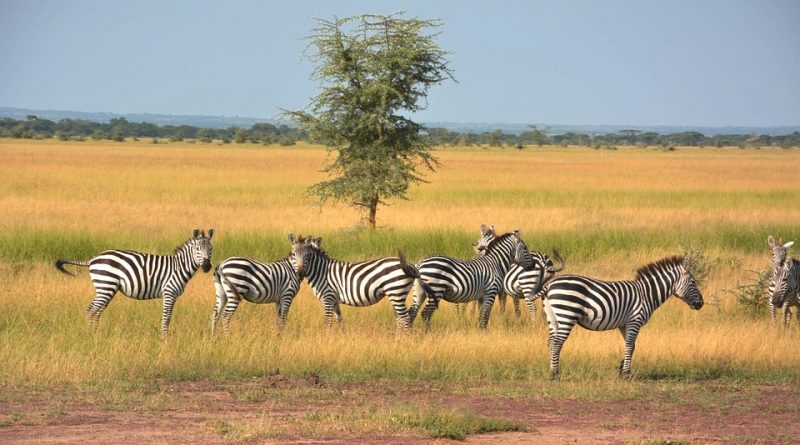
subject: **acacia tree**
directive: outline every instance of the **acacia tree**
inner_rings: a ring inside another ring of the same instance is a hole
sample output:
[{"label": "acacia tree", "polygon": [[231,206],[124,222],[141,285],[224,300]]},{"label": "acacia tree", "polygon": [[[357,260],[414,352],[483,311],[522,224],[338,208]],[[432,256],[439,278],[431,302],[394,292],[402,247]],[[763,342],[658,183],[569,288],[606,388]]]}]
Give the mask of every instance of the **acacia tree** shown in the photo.
[{"label": "acacia tree", "polygon": [[400,14],[387,15],[364,15],[332,20],[318,19],[318,27],[312,30],[305,54],[316,66],[310,77],[319,82],[321,91],[304,110],[284,112],[307,131],[312,140],[326,144],[338,153],[335,159],[323,170],[333,178],[313,185],[308,192],[319,197],[322,204],[331,199],[360,208],[370,228],[375,229],[377,208],[391,198],[407,199],[406,192],[410,184],[424,182],[418,171],[420,167],[432,172],[438,164],[430,152],[429,141],[420,133],[425,128],[399,113],[411,113],[424,109],[429,88],[453,77],[446,58],[448,53],[440,49],[435,41],[441,22],[437,20],[406,19]]}]

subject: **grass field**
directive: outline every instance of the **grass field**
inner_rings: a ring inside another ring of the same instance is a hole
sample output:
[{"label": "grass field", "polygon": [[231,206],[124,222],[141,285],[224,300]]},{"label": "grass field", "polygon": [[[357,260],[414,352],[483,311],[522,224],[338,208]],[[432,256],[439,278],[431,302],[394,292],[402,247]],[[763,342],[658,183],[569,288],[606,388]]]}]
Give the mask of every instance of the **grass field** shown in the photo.
[{"label": "grass field", "polygon": [[[48,392],[69,389],[103,394],[120,385],[140,390],[155,381],[240,381],[277,375],[318,377],[350,384],[380,379],[409,385],[454,382],[489,385],[488,393],[515,398],[523,387],[527,396],[585,400],[620,400],[649,395],[654,381],[674,386],[711,380],[726,385],[776,385],[788,388],[800,380],[800,355],[795,353],[800,333],[796,321],[786,332],[769,326],[768,316],[752,317],[742,312],[729,290],[752,279],[752,270],[768,268],[767,236],[800,239],[800,150],[680,149],[673,152],[632,147],[616,151],[549,147],[524,149],[451,148],[436,150],[442,167],[402,200],[378,211],[378,231],[371,233],[358,224],[358,214],[348,207],[319,207],[303,190],[323,176],[319,173],[329,154],[319,147],[301,145],[285,148],[252,145],[164,144],[0,139],[0,275],[4,280],[0,324],[0,400],[17,401],[27,389]],[[701,248],[712,269],[702,288],[707,306],[697,313],[678,300],[668,302],[641,332],[633,362],[634,382],[619,382],[613,375],[624,348],[618,332],[592,333],[576,329],[562,353],[562,382],[554,386],[548,379],[545,327],[506,314],[493,313],[487,332],[479,332],[475,316],[458,317],[444,304],[434,316],[431,334],[416,328],[409,336],[394,336],[394,316],[387,302],[365,309],[344,308],[345,331],[324,329],[321,306],[305,285],[291,309],[285,333],[276,335],[274,307],[242,304],[233,319],[230,339],[210,338],[210,315],[214,302],[211,274],[198,274],[176,305],[169,339],[158,340],[161,301],[139,302],[118,295],[103,315],[97,335],[88,335],[83,312],[94,294],[85,270],[75,278],[59,274],[51,264],[55,258],[87,259],[105,248],[123,248],[168,254],[197,228],[216,228],[213,263],[234,255],[274,261],[288,253],[287,231],[322,236],[327,250],[335,258],[354,260],[402,252],[415,261],[435,252],[469,258],[481,223],[495,224],[500,232],[519,227],[528,246],[542,251],[557,247],[567,261],[566,271],[611,279],[631,279],[637,267],[690,247]],[[14,425],[14,413],[6,413],[6,423]],[[332,422],[322,413],[313,422]]]}]

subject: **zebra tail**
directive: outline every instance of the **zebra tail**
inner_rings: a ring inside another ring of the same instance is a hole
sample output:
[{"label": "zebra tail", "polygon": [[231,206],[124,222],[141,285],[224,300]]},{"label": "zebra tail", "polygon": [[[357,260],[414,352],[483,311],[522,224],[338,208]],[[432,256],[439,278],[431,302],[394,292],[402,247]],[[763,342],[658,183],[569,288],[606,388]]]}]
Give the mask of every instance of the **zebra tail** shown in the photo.
[{"label": "zebra tail", "polygon": [[425,294],[429,297],[434,296],[433,289],[422,279],[418,270],[414,265],[407,262],[402,252],[398,252],[398,257],[401,264],[401,268],[405,274],[409,277],[416,279]]},{"label": "zebra tail", "polygon": [[400,264],[401,269],[408,277],[417,279],[421,278],[418,269],[413,265],[407,262],[406,258],[402,252],[398,251],[398,257]]},{"label": "zebra tail", "polygon": [[565,263],[563,259],[555,248],[552,249],[553,253],[553,258],[558,261],[559,265],[559,267],[555,269],[554,268],[554,272],[558,272],[563,271],[565,267]]},{"label": "zebra tail", "polygon": [[71,276],[75,276],[75,274],[70,272],[64,268],[64,264],[70,264],[82,267],[89,267],[89,261],[81,261],[71,260],[57,259],[54,264],[57,269],[63,273]]}]

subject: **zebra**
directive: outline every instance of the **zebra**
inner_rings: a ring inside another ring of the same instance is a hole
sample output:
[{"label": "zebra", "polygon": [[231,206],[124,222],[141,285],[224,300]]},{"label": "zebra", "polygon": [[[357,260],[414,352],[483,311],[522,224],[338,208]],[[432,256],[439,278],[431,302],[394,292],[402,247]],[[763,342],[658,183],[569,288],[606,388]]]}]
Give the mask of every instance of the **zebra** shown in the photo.
[{"label": "zebra", "polygon": [[[515,264],[510,267],[503,280],[503,287],[504,293],[498,296],[499,307],[500,313],[504,312],[507,295],[511,296],[514,306],[514,310],[517,317],[521,315],[519,301],[524,298],[532,322],[535,322],[536,305],[535,300],[542,296],[543,292],[534,293],[534,289],[541,288],[540,283],[547,283],[558,272],[564,270],[565,264],[557,250],[553,248],[553,256],[559,263],[559,268],[555,267],[553,261],[547,254],[537,251],[529,251],[535,262],[545,266],[528,271]],[[474,247],[477,254],[483,255],[488,244],[497,237],[493,226],[481,225],[481,235]]]},{"label": "zebra", "polygon": [[292,247],[289,259],[298,275],[308,280],[316,297],[322,302],[326,324],[330,329],[334,316],[341,327],[343,320],[339,305],[343,304],[359,307],[369,306],[377,303],[385,297],[389,299],[396,316],[397,330],[407,332],[412,326],[406,306],[406,299],[415,279],[419,277],[417,270],[412,264],[407,263],[401,252],[395,257],[385,257],[366,261],[351,263],[330,258],[322,246],[322,238],[295,236],[291,232],[288,238]]},{"label": "zebra", "polygon": [[[795,259],[787,255],[782,266],[781,266],[778,274],[773,276],[770,288],[774,289],[770,297],[770,305],[772,309],[779,307],[783,307],[783,324],[785,328],[788,328],[791,317],[790,307],[795,306],[800,310],[800,260]],[[800,321],[800,315],[797,320]]]},{"label": "zebra", "polygon": [[278,319],[278,327],[280,331],[284,327],[288,312],[293,300],[300,288],[301,279],[294,269],[288,257],[272,263],[264,263],[251,259],[239,257],[233,257],[225,260],[216,267],[214,273],[214,279],[216,302],[212,315],[211,333],[215,336],[217,323],[222,316],[223,332],[228,336],[230,319],[243,299],[255,303],[274,303]]},{"label": "zebra", "polygon": [[167,335],[173,307],[178,297],[183,293],[188,282],[200,268],[206,273],[210,271],[212,250],[211,241],[215,229],[210,229],[207,236],[205,232],[195,228],[192,236],[182,245],[176,248],[173,255],[156,255],[125,250],[110,250],[102,252],[88,261],[58,259],[55,263],[56,268],[66,274],[75,276],[64,268],[65,264],[87,267],[95,289],[95,297],[86,310],[90,330],[96,330],[101,314],[118,291],[129,297],[139,300],[163,298],[163,308],[160,332],[162,339]]},{"label": "zebra", "polygon": [[[783,243],[781,239],[777,241],[770,235],[768,238],[768,244],[772,251],[770,262],[772,272],[772,276],[768,288],[767,295],[770,307],[771,323],[775,324],[777,307],[773,302],[776,289],[776,284],[778,280],[778,276],[787,258],[789,248],[793,246],[794,241]],[[784,317],[789,316],[788,307],[784,309]],[[785,324],[789,322],[785,319]]]},{"label": "zebra", "polygon": [[626,343],[624,357],[619,367],[619,374],[630,377],[631,362],[637,336],[641,328],[650,318],[655,310],[671,296],[675,295],[697,311],[704,303],[695,278],[692,273],[690,259],[682,256],[672,256],[647,265],[639,269],[633,281],[603,281],[577,275],[567,275],[556,277],[545,285],[544,309],[549,323],[548,347],[550,355],[550,372],[553,379],[558,379],[560,352],[571,331],[576,324],[593,331],[619,329]]},{"label": "zebra", "polygon": [[532,270],[536,265],[535,260],[529,253],[527,247],[520,236],[519,230],[501,235],[487,245],[485,254],[469,260],[464,260],[443,256],[428,257],[417,264],[420,277],[415,285],[413,302],[410,313],[412,323],[425,300],[430,299],[422,310],[422,317],[428,330],[430,326],[430,319],[441,299],[453,303],[463,303],[482,299],[479,328],[486,329],[495,297],[503,290],[503,278],[512,264],[519,264],[526,270]]}]

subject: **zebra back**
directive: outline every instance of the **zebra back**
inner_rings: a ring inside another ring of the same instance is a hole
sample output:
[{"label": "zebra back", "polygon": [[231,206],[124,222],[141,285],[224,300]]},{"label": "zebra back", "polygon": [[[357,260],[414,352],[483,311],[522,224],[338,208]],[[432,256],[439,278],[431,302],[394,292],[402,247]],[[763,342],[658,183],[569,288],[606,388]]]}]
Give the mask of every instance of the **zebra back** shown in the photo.
[{"label": "zebra back", "polygon": [[279,301],[282,296],[287,295],[295,296],[300,288],[300,279],[289,261],[288,257],[274,262],[266,263],[249,258],[233,257],[227,259],[219,264],[216,269],[222,280],[243,298],[253,303],[273,303]]},{"label": "zebra back", "polygon": [[[440,296],[448,301],[463,302],[480,298],[486,290],[495,287],[494,291],[498,293],[502,291],[503,279],[513,263],[525,263],[524,269],[533,269],[534,260],[529,253],[526,246],[517,233],[507,233],[493,239],[488,244],[480,247],[483,254],[471,259],[461,259],[445,256],[433,256],[420,261],[417,265],[422,280],[433,289],[440,288]],[[421,298],[415,298],[415,303],[418,307]]]},{"label": "zebra back", "polygon": [[365,306],[375,304],[386,295],[395,296],[408,293],[415,278],[420,277],[417,269],[406,261],[402,253],[395,257],[385,257],[358,262],[347,262],[331,258],[321,246],[321,238],[301,238],[293,243],[289,260],[294,266],[295,270],[308,280],[317,297],[321,299],[333,294],[340,303],[356,306]]}]

